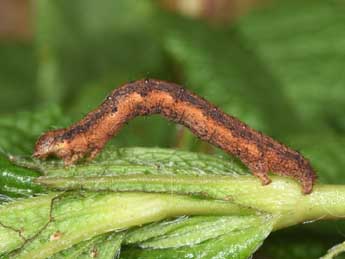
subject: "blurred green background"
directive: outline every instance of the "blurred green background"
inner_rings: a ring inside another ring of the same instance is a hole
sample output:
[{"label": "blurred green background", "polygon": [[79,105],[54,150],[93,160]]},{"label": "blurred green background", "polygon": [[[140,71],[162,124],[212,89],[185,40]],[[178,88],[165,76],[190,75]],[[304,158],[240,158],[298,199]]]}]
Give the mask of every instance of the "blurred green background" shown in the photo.
[{"label": "blurred green background", "polygon": [[[345,166],[344,138],[345,128],[345,2],[341,0],[322,1],[318,0],[261,2],[252,0],[167,0],[163,1],[103,0],[46,1],[0,0],[0,148],[17,153],[30,154],[34,141],[43,129],[60,127],[80,118],[98,105],[111,90],[127,81],[150,77],[173,81],[181,84],[209,100],[228,113],[234,115],[255,128],[299,150],[309,158],[319,174],[319,181],[336,184],[345,184],[343,170]],[[332,245],[344,239],[345,229],[339,222],[316,224],[274,233],[258,253],[257,258],[316,258]],[[138,118],[130,122],[112,142],[118,146],[153,146],[177,148],[200,152],[221,153],[212,147],[199,141],[186,130],[157,116]],[[31,138],[26,144],[17,135],[26,134]]]}]

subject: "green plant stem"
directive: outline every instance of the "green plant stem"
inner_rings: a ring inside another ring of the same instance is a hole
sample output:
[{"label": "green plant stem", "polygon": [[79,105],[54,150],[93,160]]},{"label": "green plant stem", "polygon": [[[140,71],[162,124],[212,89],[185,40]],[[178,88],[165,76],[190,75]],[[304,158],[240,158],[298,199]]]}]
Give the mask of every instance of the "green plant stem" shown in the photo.
[{"label": "green plant stem", "polygon": [[209,198],[229,201],[240,206],[249,207],[261,211],[276,215],[278,219],[274,226],[275,230],[304,222],[313,221],[321,219],[338,219],[345,216],[345,186],[341,185],[327,185],[317,184],[311,194],[307,195],[302,194],[301,187],[296,181],[283,177],[272,177],[272,183],[266,186],[262,186],[258,179],[252,176],[205,176],[201,177],[193,176],[180,176],[176,177],[172,176],[154,175],[127,175],[125,176],[83,177],[67,177],[57,178],[41,177],[36,181],[51,188],[61,190],[81,189],[99,191],[132,191],[155,192],[163,192],[185,194],[196,194],[205,196]]},{"label": "green plant stem", "polygon": [[[17,225],[21,218],[34,220],[33,216],[38,209],[34,206],[37,201],[40,206],[41,224],[35,228],[38,235],[32,242],[22,243],[23,247],[12,257],[18,259],[45,258],[54,254],[86,239],[107,232],[124,229],[180,215],[244,215],[253,214],[252,210],[240,207],[231,203],[220,201],[208,200],[173,194],[137,193],[100,193],[87,193],[77,197],[65,198],[63,193],[52,205],[51,201],[57,194],[42,196],[8,204],[0,209],[0,241],[2,236],[6,239],[7,244],[1,252],[6,252],[6,248],[12,248],[7,251],[20,247],[18,243],[18,233],[12,229],[22,227]],[[27,225],[23,225],[21,235],[27,237],[26,233]],[[59,238],[51,239],[52,234],[60,232]],[[21,210],[21,215],[12,213]],[[30,237],[34,233],[31,228]]]}]

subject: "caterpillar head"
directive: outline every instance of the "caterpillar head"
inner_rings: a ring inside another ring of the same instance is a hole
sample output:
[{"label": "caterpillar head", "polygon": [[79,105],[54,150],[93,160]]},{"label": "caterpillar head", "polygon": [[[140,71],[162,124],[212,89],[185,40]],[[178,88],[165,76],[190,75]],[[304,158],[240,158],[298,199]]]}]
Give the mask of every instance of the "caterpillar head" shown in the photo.
[{"label": "caterpillar head", "polygon": [[56,155],[58,156],[60,152],[63,148],[64,143],[61,141],[61,137],[65,130],[63,129],[59,129],[57,130],[53,130],[45,133],[41,136],[40,136],[35,145],[35,148],[33,156],[37,158],[46,158],[50,155]]}]

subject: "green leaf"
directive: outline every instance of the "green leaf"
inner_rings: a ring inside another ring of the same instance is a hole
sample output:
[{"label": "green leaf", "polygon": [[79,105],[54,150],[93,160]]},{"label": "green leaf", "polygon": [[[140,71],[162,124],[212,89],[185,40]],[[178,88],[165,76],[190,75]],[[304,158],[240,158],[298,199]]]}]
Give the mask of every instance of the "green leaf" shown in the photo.
[{"label": "green leaf", "polygon": [[177,229],[182,228],[185,226],[192,226],[197,223],[205,221],[209,219],[218,219],[218,217],[206,217],[196,216],[191,218],[184,216],[183,217],[179,217],[175,219],[164,220],[164,221],[152,223],[139,228],[133,229],[127,233],[124,243],[128,245],[142,242],[148,240],[157,236],[161,236]]},{"label": "green leaf", "polygon": [[[345,21],[344,11],[345,7],[342,1],[319,1],[279,1],[265,8],[260,9],[248,16],[240,20],[238,28],[251,46],[255,47],[255,52],[272,76],[279,81],[279,87],[294,108],[301,121],[293,123],[300,130],[305,128],[308,133],[323,131],[332,126],[337,130],[344,132],[344,100],[345,90],[344,86],[345,76],[343,72],[345,49],[344,45],[345,35],[343,28]],[[286,111],[279,114],[283,117],[288,114],[288,122],[292,121],[289,113]]]},{"label": "green leaf", "polygon": [[248,171],[235,160],[227,160],[219,156],[211,156],[199,153],[193,153],[170,149],[156,148],[115,148],[109,145],[95,160],[88,162],[82,163],[77,166],[66,168],[61,161],[57,162],[43,161],[36,160],[32,164],[27,165],[38,169],[47,176],[51,177],[56,176],[97,176],[118,175],[141,174],[139,173],[161,175],[216,175],[243,174]]},{"label": "green leaf", "polygon": [[121,244],[125,235],[124,231],[119,233],[113,232],[115,233],[108,233],[97,236],[89,240],[84,241],[77,244],[72,247],[54,255],[49,258],[54,259],[58,259],[62,258],[67,259],[86,259],[92,257],[100,258],[105,259],[111,259],[115,258],[120,252],[121,248]]},{"label": "green leaf", "polygon": [[233,216],[231,217],[204,217],[200,219],[198,218],[192,218],[190,226],[184,226],[174,230],[170,230],[169,232],[149,240],[139,243],[138,246],[142,248],[160,249],[173,248],[177,248],[185,246],[193,246],[200,243],[204,242],[208,240],[217,238],[225,234],[232,232],[236,233],[236,232],[244,230],[251,227],[257,227],[258,223],[258,219],[257,216]]},{"label": "green leaf", "polygon": [[22,167],[17,166],[11,163],[6,156],[0,153],[0,194],[5,195],[12,198],[17,197],[29,197],[36,193],[43,193],[43,188],[33,182],[33,178],[34,179],[41,175],[39,172],[35,171]]},{"label": "green leaf", "polygon": [[[122,251],[121,258],[137,258],[141,259],[148,258],[229,258],[244,259],[249,257],[261,244],[270,232],[271,225],[271,221],[264,218],[257,217],[253,218],[253,221],[247,225],[239,222],[246,219],[242,218],[240,219],[235,217],[227,219],[233,222],[232,230],[217,237],[209,240],[200,240],[200,244],[195,244],[191,246],[187,243],[179,243],[181,239],[171,237],[175,234],[181,234],[189,229],[184,228],[180,229],[170,235],[171,238],[170,249],[129,249]],[[157,245],[165,243],[166,239],[163,242],[163,240],[156,239]],[[189,230],[195,233],[188,233],[191,235],[198,235],[198,229],[195,231]],[[217,220],[224,220],[222,217]],[[196,224],[196,228],[201,227]],[[224,232],[227,229],[223,229]]]}]

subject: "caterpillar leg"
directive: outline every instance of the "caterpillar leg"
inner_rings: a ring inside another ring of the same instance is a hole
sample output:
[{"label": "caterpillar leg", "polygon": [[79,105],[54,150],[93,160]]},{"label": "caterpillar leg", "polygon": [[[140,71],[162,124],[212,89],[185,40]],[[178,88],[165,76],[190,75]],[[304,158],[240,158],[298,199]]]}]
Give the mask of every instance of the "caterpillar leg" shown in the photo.
[{"label": "caterpillar leg", "polygon": [[313,170],[306,170],[303,175],[303,176],[300,177],[299,180],[300,181],[302,185],[303,191],[304,194],[308,194],[312,192],[313,187],[314,183],[315,182],[317,177]]},{"label": "caterpillar leg", "polygon": [[96,148],[91,149],[93,150],[88,154],[87,160],[90,161],[94,159],[100,152],[102,149],[103,148],[94,147]]},{"label": "caterpillar leg", "polygon": [[268,172],[266,171],[252,171],[253,175],[259,178],[262,184],[263,185],[267,185],[271,183],[271,179],[268,176]]},{"label": "caterpillar leg", "polygon": [[271,183],[271,179],[268,176],[268,174],[269,170],[265,164],[260,162],[261,161],[257,161],[249,165],[248,166],[248,167],[251,171],[253,175],[259,178],[262,184],[263,185],[267,185]]},{"label": "caterpillar leg", "polygon": [[62,158],[64,162],[65,167],[66,166],[70,166],[74,164],[84,156],[83,153],[73,153],[73,154],[66,156]]}]

